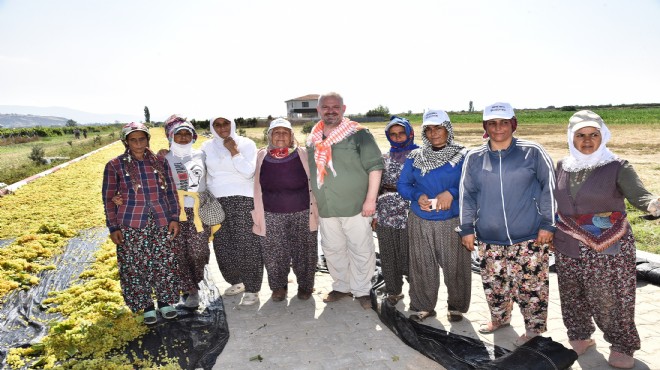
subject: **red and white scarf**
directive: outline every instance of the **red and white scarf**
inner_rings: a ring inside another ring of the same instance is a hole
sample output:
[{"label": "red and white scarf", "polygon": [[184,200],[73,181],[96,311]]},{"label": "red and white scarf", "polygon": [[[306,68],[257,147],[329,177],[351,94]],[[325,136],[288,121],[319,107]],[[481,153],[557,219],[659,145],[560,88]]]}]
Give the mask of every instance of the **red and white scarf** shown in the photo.
[{"label": "red and white scarf", "polygon": [[319,121],[313,128],[307,140],[307,146],[315,146],[314,157],[317,169],[316,179],[319,190],[324,182],[324,178],[327,173],[326,166],[332,171],[333,176],[337,176],[332,164],[332,151],[331,146],[339,142],[365,128],[358,123],[350,120],[344,117],[341,123],[323,140],[323,133],[325,124],[324,121]]}]

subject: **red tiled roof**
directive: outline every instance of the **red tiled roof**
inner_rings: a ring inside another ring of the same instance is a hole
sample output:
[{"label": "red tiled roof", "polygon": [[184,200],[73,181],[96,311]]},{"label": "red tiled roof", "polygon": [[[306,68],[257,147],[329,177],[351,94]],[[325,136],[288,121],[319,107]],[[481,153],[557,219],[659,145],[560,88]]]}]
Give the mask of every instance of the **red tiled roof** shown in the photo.
[{"label": "red tiled roof", "polygon": [[318,100],[318,99],[320,95],[318,94],[310,94],[303,96],[285,101],[285,102],[294,101],[301,101]]}]

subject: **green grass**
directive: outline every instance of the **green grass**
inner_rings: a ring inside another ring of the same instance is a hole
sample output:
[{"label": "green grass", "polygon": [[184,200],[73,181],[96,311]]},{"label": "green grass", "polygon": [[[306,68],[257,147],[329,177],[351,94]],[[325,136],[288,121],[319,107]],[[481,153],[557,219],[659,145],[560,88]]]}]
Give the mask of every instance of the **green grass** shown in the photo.
[{"label": "green grass", "polygon": [[[592,110],[601,116],[608,125],[613,124],[656,124],[660,123],[660,107],[613,107],[601,108],[595,107],[593,108],[584,108]],[[519,124],[556,124],[567,125],[569,119],[576,111],[563,111],[559,109],[521,109],[515,111]],[[482,112],[479,111],[475,112],[448,112],[452,123],[477,123],[482,122]],[[421,124],[422,120],[422,113],[415,113],[411,115],[405,114],[396,114],[408,118],[412,124]]]},{"label": "green grass", "polygon": [[[45,153],[45,157],[67,157],[71,159],[78,157],[118,139],[118,133],[114,131],[105,131],[88,135],[88,138],[77,140],[69,136],[60,136],[40,138],[39,140],[17,144],[0,146],[0,182],[11,184],[50,168],[62,162],[54,162],[49,165],[37,164],[28,158],[34,146],[39,146],[43,147]],[[97,136],[101,138],[95,142]]]}]

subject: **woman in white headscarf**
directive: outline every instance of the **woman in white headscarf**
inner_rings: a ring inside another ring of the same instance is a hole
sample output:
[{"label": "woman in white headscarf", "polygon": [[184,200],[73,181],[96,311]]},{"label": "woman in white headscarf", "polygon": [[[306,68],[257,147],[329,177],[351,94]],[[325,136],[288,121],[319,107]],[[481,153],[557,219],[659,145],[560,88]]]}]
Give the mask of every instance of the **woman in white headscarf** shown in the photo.
[{"label": "woman in white headscarf", "polygon": [[609,365],[619,368],[633,368],[634,362],[633,353],[640,348],[640,339],[634,321],[636,282],[636,253],[635,242],[626,215],[625,198],[638,209],[647,210],[656,216],[660,215],[659,199],[646,190],[631,165],[611,152],[606,146],[611,134],[601,117],[592,111],[584,110],[576,113],[570,118],[567,135],[570,155],[557,164],[555,194],[558,206],[558,219],[554,242],[557,258],[556,263],[563,320],[566,327],[570,345],[580,355],[596,343],[591,337],[595,330],[594,322],[603,331],[605,340],[612,344],[610,348]]},{"label": "woman in white headscarf", "polygon": [[240,305],[252,305],[257,303],[263,276],[263,264],[258,240],[256,235],[252,233],[252,217],[254,189],[254,176],[257,150],[255,142],[247,138],[237,135],[234,120],[223,117],[210,119],[210,128],[214,138],[204,143],[201,149],[206,155],[207,179],[207,187],[220,202],[225,212],[225,221],[221,228],[214,236],[213,245],[218,264],[223,277],[231,286],[225,291],[225,295],[234,295],[245,292]]},{"label": "woman in white headscarf", "polygon": [[181,286],[185,298],[184,307],[195,308],[199,305],[198,285],[204,278],[204,268],[209,261],[210,253],[208,244],[212,226],[217,225],[224,220],[224,213],[220,205],[210,193],[206,191],[206,173],[204,152],[192,148],[193,143],[197,140],[197,133],[193,125],[184,118],[177,115],[172,115],[165,121],[164,128],[170,147],[165,157],[174,180],[181,208],[180,219],[180,233],[174,241],[176,248],[176,254],[179,261]]}]

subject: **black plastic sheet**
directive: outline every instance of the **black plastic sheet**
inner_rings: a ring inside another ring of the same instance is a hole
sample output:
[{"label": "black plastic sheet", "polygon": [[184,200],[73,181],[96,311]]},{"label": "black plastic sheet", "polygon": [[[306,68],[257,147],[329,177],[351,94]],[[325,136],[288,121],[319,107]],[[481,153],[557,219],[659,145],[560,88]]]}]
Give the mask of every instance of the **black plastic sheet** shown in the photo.
[{"label": "black plastic sheet", "polygon": [[637,272],[637,279],[646,281],[655,285],[660,285],[660,263],[653,262],[649,262],[645,260],[639,261],[638,259],[636,268]]},{"label": "black plastic sheet", "polygon": [[[176,358],[183,369],[211,368],[229,340],[229,331],[222,299],[218,290],[210,281],[207,268],[204,281],[200,285],[200,306],[198,310],[177,309],[179,318],[169,321],[159,318],[159,322],[151,327],[146,335],[133,341],[118,351],[127,354],[129,358],[142,358],[149,357],[154,363],[164,365],[157,360],[164,355],[170,358]],[[0,368],[4,368],[7,353],[10,348],[26,347],[39,342],[48,332],[47,322],[61,318],[59,314],[47,313],[41,303],[51,291],[66,289],[94,260],[94,254],[107,239],[108,233],[106,228],[97,228],[84,231],[70,240],[63,253],[54,258],[55,270],[42,271],[39,275],[40,283],[28,290],[15,291],[9,294],[0,308]]]},{"label": "black plastic sheet", "polygon": [[9,348],[25,347],[38,342],[48,333],[47,321],[60,318],[59,314],[47,313],[41,305],[41,301],[45,299],[50,291],[66,289],[75,278],[90,264],[94,261],[93,254],[107,238],[107,228],[97,228],[84,231],[69,241],[62,254],[55,257],[53,263],[57,268],[53,270],[45,270],[38,274],[40,282],[28,290],[15,290],[6,297],[0,308],[0,364],[5,365],[5,359]]},{"label": "black plastic sheet", "polygon": [[[208,281],[208,268],[205,272],[206,277],[200,285],[200,310],[190,310],[178,306],[178,318],[171,320],[166,320],[159,316],[158,323],[150,327],[150,331],[144,336],[131,342],[123,351],[131,359],[135,357],[142,358],[148,356],[153,359],[164,355],[171,358],[177,358],[180,366],[184,369],[211,369],[230,338],[223,301],[217,287]],[[166,363],[159,363],[155,360],[156,364],[164,365]]]},{"label": "black plastic sheet", "polygon": [[512,352],[504,348],[482,342],[482,341],[418,323],[406,317],[400,312],[386,299],[380,299],[377,292],[383,285],[379,278],[379,283],[375,284],[371,291],[372,308],[378,313],[380,320],[398,336],[406,344],[450,370],[545,370],[568,369],[577,359],[577,354],[573,351],[554,341],[550,338],[537,337]]}]

